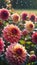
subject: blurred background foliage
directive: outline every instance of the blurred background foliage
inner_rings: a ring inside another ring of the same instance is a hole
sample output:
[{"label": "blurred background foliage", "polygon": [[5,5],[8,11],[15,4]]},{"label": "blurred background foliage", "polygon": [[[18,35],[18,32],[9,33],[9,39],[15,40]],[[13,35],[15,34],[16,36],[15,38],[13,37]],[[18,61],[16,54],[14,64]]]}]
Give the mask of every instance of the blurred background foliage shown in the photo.
[{"label": "blurred background foliage", "polygon": [[12,0],[14,1],[11,0],[11,1],[13,8],[20,9],[18,8],[23,9],[37,9],[37,0]]},{"label": "blurred background foliage", "polygon": [[[37,9],[37,0],[10,0],[13,8],[18,9]],[[5,9],[6,5],[6,4],[5,0],[0,0],[0,8],[4,7]]]}]

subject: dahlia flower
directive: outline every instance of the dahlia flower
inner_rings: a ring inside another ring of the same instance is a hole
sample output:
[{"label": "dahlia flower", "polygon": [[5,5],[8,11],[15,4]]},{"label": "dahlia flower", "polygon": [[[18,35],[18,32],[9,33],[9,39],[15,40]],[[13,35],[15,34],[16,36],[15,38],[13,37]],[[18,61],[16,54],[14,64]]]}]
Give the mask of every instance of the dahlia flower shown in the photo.
[{"label": "dahlia flower", "polygon": [[2,10],[1,8],[0,17],[2,20],[8,20],[9,16],[10,15],[8,10],[3,8]]},{"label": "dahlia flower", "polygon": [[20,16],[16,13],[15,12],[12,16],[12,19],[14,23],[18,23],[20,20]]},{"label": "dahlia flower", "polygon": [[21,45],[17,43],[17,44],[12,45],[12,43],[7,49],[6,53],[6,57],[7,61],[11,64],[10,65],[14,64],[12,65],[20,65],[26,61],[26,57],[27,53],[24,47]]},{"label": "dahlia flower", "polygon": [[37,44],[37,32],[36,32],[32,34],[32,42]]},{"label": "dahlia flower", "polygon": [[36,55],[35,54],[31,54],[29,58],[30,63],[31,62],[34,62],[36,59]]},{"label": "dahlia flower", "polygon": [[2,38],[0,38],[0,54],[1,54],[3,50],[4,52],[4,42]]},{"label": "dahlia flower", "polygon": [[31,14],[30,19],[31,21],[35,21],[35,15],[33,14]]},{"label": "dahlia flower", "polygon": [[30,32],[32,32],[33,31],[35,26],[33,22],[29,21],[28,20],[25,24],[25,28]]},{"label": "dahlia flower", "polygon": [[7,25],[4,29],[3,32],[3,36],[5,40],[11,43],[18,42],[21,37],[21,33],[20,29],[16,26],[15,27],[12,23],[11,25]]},{"label": "dahlia flower", "polygon": [[28,15],[27,14],[26,12],[22,12],[21,16],[22,20],[26,20]]},{"label": "dahlia flower", "polygon": [[28,33],[28,32],[25,28],[22,32],[22,35],[26,36]]}]

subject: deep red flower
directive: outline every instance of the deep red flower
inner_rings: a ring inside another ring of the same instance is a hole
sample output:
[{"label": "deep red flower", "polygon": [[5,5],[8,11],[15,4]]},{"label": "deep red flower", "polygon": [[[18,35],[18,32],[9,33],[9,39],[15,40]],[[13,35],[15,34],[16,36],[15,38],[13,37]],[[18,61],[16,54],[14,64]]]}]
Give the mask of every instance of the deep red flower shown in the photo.
[{"label": "deep red flower", "polygon": [[26,36],[28,33],[28,32],[25,28],[22,32],[22,35]]},{"label": "deep red flower", "polygon": [[26,20],[27,19],[26,16],[27,18],[27,13],[26,12],[22,12],[21,16],[22,20]]},{"label": "deep red flower", "polygon": [[37,32],[36,32],[32,34],[32,42],[37,44]]},{"label": "deep red flower", "polygon": [[31,21],[35,21],[35,15],[33,14],[31,14],[30,19]]},{"label": "deep red flower", "polygon": [[8,20],[9,16],[9,11],[6,9],[1,9],[0,16],[1,19],[4,20]]},{"label": "deep red flower", "polygon": [[30,62],[34,62],[36,60],[36,56],[37,55],[34,54],[30,55],[29,60]]}]

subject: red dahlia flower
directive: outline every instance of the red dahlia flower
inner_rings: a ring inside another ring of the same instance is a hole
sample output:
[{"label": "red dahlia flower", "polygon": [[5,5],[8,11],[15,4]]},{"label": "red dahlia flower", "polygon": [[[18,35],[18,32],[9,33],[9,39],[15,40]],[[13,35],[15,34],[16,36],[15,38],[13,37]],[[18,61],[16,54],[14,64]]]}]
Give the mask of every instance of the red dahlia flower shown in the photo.
[{"label": "red dahlia flower", "polygon": [[28,32],[25,28],[22,32],[22,35],[26,36],[28,33]]},{"label": "red dahlia flower", "polygon": [[36,32],[32,34],[32,42],[37,44],[37,32]]},{"label": "red dahlia flower", "polygon": [[26,12],[22,12],[21,16],[22,20],[26,20],[27,19],[26,16],[27,18],[27,13]]},{"label": "red dahlia flower", "polygon": [[1,19],[4,20],[8,20],[9,16],[9,11],[6,9],[1,9],[0,16]]},{"label": "red dahlia flower", "polygon": [[30,62],[34,62],[36,60],[36,56],[37,55],[34,54],[30,55],[29,60]]},{"label": "red dahlia flower", "polygon": [[33,13],[30,17],[31,22],[32,21],[35,21],[35,15]]}]

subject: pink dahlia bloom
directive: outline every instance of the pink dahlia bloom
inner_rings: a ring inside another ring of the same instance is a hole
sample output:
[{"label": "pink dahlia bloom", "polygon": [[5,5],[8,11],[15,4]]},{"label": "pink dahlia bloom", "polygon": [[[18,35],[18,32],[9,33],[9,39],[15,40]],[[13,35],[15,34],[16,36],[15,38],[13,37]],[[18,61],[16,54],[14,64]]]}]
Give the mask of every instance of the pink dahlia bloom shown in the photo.
[{"label": "pink dahlia bloom", "polygon": [[21,16],[22,20],[26,20],[28,15],[27,14],[26,12],[22,12]]},{"label": "pink dahlia bloom", "polygon": [[1,8],[0,17],[2,20],[8,20],[9,16],[9,11],[8,10],[3,8],[2,10]]},{"label": "pink dahlia bloom", "polygon": [[35,21],[35,15],[33,14],[31,14],[30,19],[31,21]]},{"label": "pink dahlia bloom", "polygon": [[18,23],[20,20],[20,16],[16,13],[15,12],[12,16],[12,19],[14,23]]},{"label": "pink dahlia bloom", "polygon": [[20,29],[16,26],[15,27],[12,23],[11,25],[6,26],[3,31],[3,36],[5,40],[11,43],[18,42],[21,37],[21,33]]},{"label": "pink dahlia bloom", "polygon": [[37,44],[37,32],[36,32],[32,34],[32,42]]},{"label": "pink dahlia bloom", "polygon": [[6,54],[6,58],[10,64],[10,65],[14,64],[12,65],[20,65],[25,62],[27,53],[25,49],[26,48],[21,45],[17,43],[18,44],[10,45],[7,49]]},{"label": "pink dahlia bloom", "polygon": [[0,38],[0,54],[1,54],[3,50],[4,52],[4,42],[2,38]]}]

